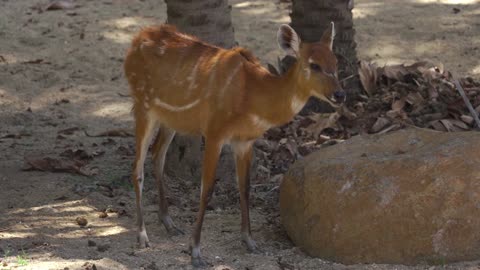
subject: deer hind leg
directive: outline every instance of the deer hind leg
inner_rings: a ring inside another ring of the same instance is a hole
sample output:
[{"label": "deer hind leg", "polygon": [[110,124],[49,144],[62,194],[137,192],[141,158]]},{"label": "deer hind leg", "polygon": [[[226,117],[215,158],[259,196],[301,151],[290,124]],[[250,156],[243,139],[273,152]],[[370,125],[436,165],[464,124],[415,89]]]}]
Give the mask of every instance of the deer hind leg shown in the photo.
[{"label": "deer hind leg", "polygon": [[144,164],[150,142],[155,131],[158,127],[158,124],[153,120],[148,118],[145,112],[135,112],[136,154],[133,173],[133,180],[136,197],[137,220],[138,232],[137,238],[140,248],[144,248],[149,246],[149,242],[144,222],[143,215],[142,196],[144,181]]},{"label": "deer hind leg", "polygon": [[211,193],[215,182],[214,178],[219,157],[223,142],[219,140],[212,139],[207,137],[205,141],[205,147],[203,163],[201,186],[200,206],[195,225],[193,230],[191,250],[191,262],[194,267],[204,267],[208,264],[201,258],[200,247],[200,242],[202,226],[205,212],[208,202]]},{"label": "deer hind leg", "polygon": [[161,126],[154,142],[152,152],[153,150],[153,161],[154,173],[157,185],[159,196],[159,216],[160,220],[164,225],[167,231],[171,235],[176,235],[185,234],[181,230],[176,227],[171,218],[168,211],[168,203],[166,199],[165,177],[164,172],[164,167],[166,156],[167,151],[171,142],[175,135],[175,131],[166,127]]},{"label": "deer hind leg", "polygon": [[239,190],[240,195],[241,217],[241,229],[242,239],[246,246],[249,251],[253,253],[257,253],[260,252],[254,240],[252,239],[251,234],[249,212],[249,201],[250,179],[249,173],[252,156],[252,147],[253,141],[247,141],[243,142],[239,141],[231,144],[233,148],[235,157],[237,182]]}]

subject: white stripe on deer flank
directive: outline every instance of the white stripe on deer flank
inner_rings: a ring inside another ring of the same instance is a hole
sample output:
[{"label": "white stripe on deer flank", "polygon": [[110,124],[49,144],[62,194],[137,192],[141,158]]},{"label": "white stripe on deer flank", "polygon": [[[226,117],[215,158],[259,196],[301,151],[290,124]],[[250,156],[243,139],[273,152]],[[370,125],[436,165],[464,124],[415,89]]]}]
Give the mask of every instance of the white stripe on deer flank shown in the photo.
[{"label": "white stripe on deer flank", "polygon": [[181,106],[174,106],[169,104],[162,101],[159,98],[155,98],[154,101],[155,105],[156,105],[170,111],[178,112],[179,111],[184,111],[189,109],[197,105],[200,101],[200,99],[198,99],[188,104]]},{"label": "white stripe on deer flank", "polygon": [[242,65],[242,63],[239,63],[228,78],[227,79],[224,86],[222,88],[219,93],[219,99],[222,100],[224,96],[225,91],[227,90],[231,83],[233,79],[236,75],[240,69]]},{"label": "white stripe on deer flank", "polygon": [[212,91],[214,82],[215,82],[217,70],[217,66],[220,59],[220,56],[217,54],[215,57],[214,63],[212,67],[210,68],[207,89],[208,89],[207,92],[206,96],[209,97]]},{"label": "white stripe on deer flank", "polygon": [[200,61],[197,61],[197,62],[192,70],[191,74],[187,77],[187,80],[191,82],[190,83],[187,92],[187,97],[190,96],[192,90],[198,86],[198,85],[195,84],[196,80],[196,78],[198,67],[200,63]]}]

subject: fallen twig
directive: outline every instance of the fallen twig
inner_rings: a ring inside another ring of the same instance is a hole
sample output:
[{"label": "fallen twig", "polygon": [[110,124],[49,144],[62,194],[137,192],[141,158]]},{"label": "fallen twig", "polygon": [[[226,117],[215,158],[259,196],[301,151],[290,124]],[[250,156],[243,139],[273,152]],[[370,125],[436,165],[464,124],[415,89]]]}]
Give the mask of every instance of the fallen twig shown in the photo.
[{"label": "fallen twig", "polygon": [[480,120],[478,115],[467,97],[463,88],[457,79],[453,81],[458,91],[462,97],[467,107],[471,114],[474,118],[477,125],[477,128],[480,128]]},{"label": "fallen twig", "polygon": [[357,74],[353,74],[349,76],[344,78],[341,80],[340,79],[340,83],[342,83],[351,79],[359,75]]},{"label": "fallen twig", "polygon": [[377,133],[375,134],[384,134],[396,128],[398,128],[401,126],[397,124],[393,124],[395,125],[392,125]]}]

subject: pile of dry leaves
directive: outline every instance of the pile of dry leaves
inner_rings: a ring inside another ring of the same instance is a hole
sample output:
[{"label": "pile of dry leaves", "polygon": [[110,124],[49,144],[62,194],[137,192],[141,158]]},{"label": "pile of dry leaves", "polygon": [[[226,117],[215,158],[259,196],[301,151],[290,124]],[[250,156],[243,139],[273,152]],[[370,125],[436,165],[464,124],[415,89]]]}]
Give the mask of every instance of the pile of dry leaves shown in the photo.
[{"label": "pile of dry leaves", "polygon": [[378,133],[388,129],[393,130],[409,125],[441,131],[463,131],[472,130],[475,126],[475,120],[460,92],[464,92],[470,103],[476,110],[477,116],[480,109],[480,83],[475,81],[471,78],[464,78],[456,81],[449,72],[444,70],[442,65],[437,66],[428,62],[419,62],[409,66],[401,65],[378,67],[374,64],[360,62],[359,73],[366,96],[361,95],[362,100],[356,102],[350,109],[358,116],[355,120],[357,126],[361,123],[362,127],[357,127],[356,132]]},{"label": "pile of dry leaves", "polygon": [[[333,113],[326,113],[312,114],[305,116],[296,116],[294,120],[287,125],[269,130],[262,139],[256,143],[257,155],[261,173],[257,173],[257,180],[261,181],[283,173],[296,160],[324,146],[333,144],[359,134],[366,134],[385,133],[411,126],[427,128],[445,132],[476,130],[476,122],[458,88],[463,91],[476,114],[480,113],[480,82],[476,82],[471,78],[463,78],[456,81],[450,73],[444,69],[442,65],[435,65],[429,62],[420,62],[410,65],[395,65],[380,67],[372,63],[361,62],[359,68],[359,74],[364,92],[359,95],[357,99]],[[460,84],[457,88],[456,82]]]}]

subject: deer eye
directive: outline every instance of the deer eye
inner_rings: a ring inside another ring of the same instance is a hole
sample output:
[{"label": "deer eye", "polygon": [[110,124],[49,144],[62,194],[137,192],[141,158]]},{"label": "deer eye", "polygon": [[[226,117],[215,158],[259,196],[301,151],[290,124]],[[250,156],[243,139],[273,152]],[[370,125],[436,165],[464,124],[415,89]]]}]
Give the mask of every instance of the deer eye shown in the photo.
[{"label": "deer eye", "polygon": [[318,72],[322,71],[322,67],[321,69],[320,65],[314,63],[310,63],[310,67],[313,71],[317,71]]}]

